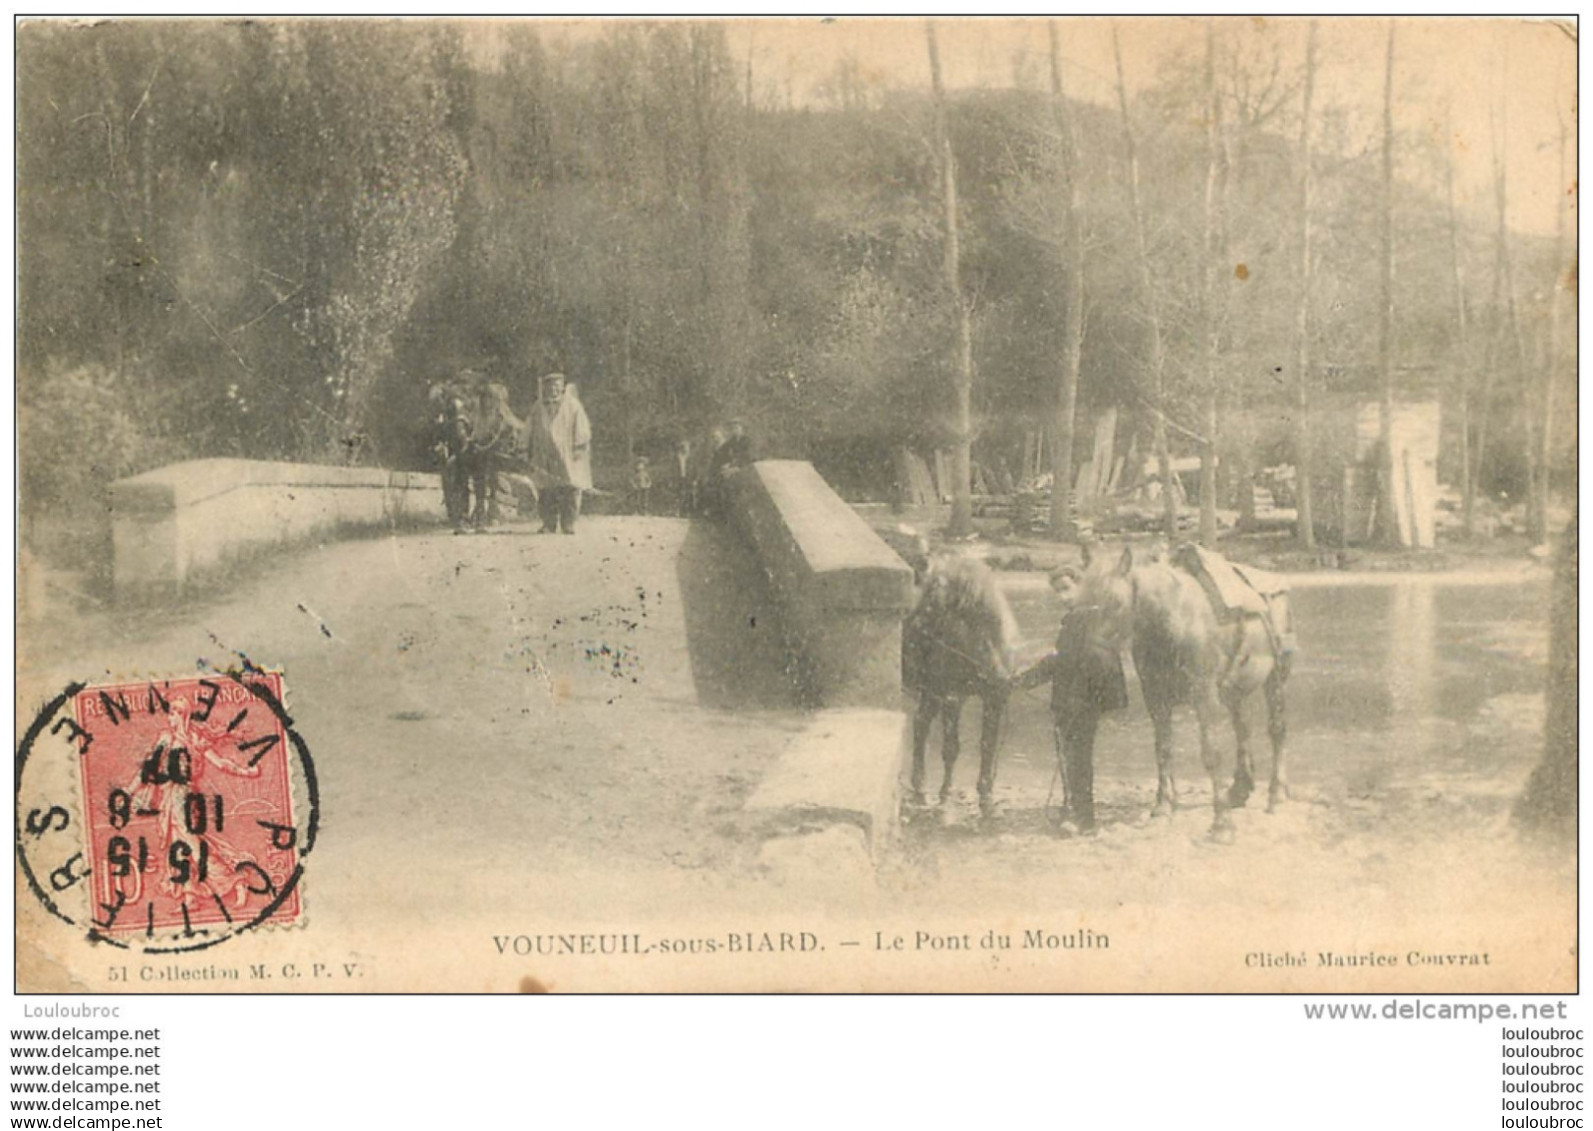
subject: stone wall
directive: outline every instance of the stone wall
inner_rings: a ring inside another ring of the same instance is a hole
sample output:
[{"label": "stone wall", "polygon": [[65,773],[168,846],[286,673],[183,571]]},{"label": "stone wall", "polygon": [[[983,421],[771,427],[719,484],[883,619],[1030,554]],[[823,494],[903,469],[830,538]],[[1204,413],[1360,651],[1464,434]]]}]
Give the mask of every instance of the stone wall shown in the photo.
[{"label": "stone wall", "polygon": [[111,503],[115,588],[118,598],[146,593],[179,591],[206,571],[253,550],[311,541],[349,530],[444,520],[444,508],[439,478],[433,474],[231,459],[180,462],[111,484]]},{"label": "stone wall", "polygon": [[807,695],[816,705],[900,707],[901,624],[914,599],[912,570],[829,486],[808,462],[762,461],[729,477],[730,516],[753,547],[767,577]]}]

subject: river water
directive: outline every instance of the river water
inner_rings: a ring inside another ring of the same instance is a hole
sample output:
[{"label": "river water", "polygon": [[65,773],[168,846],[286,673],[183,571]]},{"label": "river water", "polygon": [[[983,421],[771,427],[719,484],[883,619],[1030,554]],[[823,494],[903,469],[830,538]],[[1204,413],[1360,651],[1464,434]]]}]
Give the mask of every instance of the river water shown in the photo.
[{"label": "river water", "polygon": [[[1456,790],[1504,798],[1518,790],[1540,747],[1548,636],[1548,576],[1510,577],[1423,575],[1305,577],[1292,588],[1300,644],[1289,686],[1287,764],[1295,792],[1326,800],[1385,796],[1391,791]],[[1055,761],[1047,707],[1049,689],[1015,695],[1002,748],[1001,795],[1004,804],[1027,809],[1052,792]],[[1151,729],[1130,667],[1130,708],[1104,720],[1097,750],[1098,797],[1151,800],[1155,776]],[[1010,578],[1006,589],[1026,640],[1036,648],[1053,635],[1062,606],[1037,577]],[[1180,789],[1208,797],[1193,714],[1185,708],[1175,722],[1176,763]],[[1265,782],[1271,758],[1260,694],[1250,704],[1258,782]],[[1230,775],[1234,737],[1225,717],[1216,737]],[[971,708],[965,727],[964,758],[971,763],[978,736]],[[971,786],[974,768],[971,764],[958,773],[958,784]]]}]

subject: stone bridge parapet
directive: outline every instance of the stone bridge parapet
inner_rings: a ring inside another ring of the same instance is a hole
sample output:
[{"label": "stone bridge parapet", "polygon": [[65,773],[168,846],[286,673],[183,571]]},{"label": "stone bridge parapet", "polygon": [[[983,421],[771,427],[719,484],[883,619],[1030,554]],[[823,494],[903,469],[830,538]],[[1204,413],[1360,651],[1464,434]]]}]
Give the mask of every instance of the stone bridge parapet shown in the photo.
[{"label": "stone bridge parapet", "polygon": [[178,591],[204,572],[255,550],[304,542],[350,530],[444,519],[444,508],[439,478],[436,474],[235,459],[205,459],[174,464],[112,483],[110,493],[116,596]]},{"label": "stone bridge parapet", "polygon": [[806,692],[813,702],[827,707],[900,705],[901,624],[914,599],[912,570],[806,461],[769,460],[732,474],[728,485],[732,518],[753,547],[767,577]]}]

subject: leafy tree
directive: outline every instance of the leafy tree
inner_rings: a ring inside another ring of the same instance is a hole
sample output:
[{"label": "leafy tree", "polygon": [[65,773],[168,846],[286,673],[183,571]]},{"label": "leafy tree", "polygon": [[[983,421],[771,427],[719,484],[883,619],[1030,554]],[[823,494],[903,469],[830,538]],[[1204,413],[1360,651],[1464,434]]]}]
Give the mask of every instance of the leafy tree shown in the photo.
[{"label": "leafy tree", "polygon": [[[21,453],[36,493],[75,407],[44,394],[76,373],[117,409],[96,431],[124,457],[96,464],[101,479],[182,458],[222,455],[426,466],[426,383],[463,367],[493,371],[523,409],[537,375],[560,368],[580,384],[596,424],[600,477],[734,412],[749,418],[765,452],[810,457],[859,490],[879,490],[872,452],[959,446],[987,465],[1011,461],[1018,437],[1046,422],[1058,471],[1067,465],[1068,386],[1079,418],[1115,406],[1132,423],[1140,449],[1183,455],[1215,436],[1230,467],[1258,453],[1302,461],[1285,425],[1305,392],[1314,410],[1379,397],[1378,140],[1330,96],[1303,105],[1303,34],[1218,23],[1209,86],[1202,52],[1170,59],[1152,86],[1109,107],[1087,104],[1021,66],[1012,89],[944,92],[942,135],[931,90],[887,90],[856,60],[840,65],[820,102],[798,105],[776,76],[746,73],[720,25],[612,23],[593,36],[532,23],[502,25],[488,49],[442,23],[133,21],[24,25],[18,39],[18,365],[27,426]],[[1575,407],[1573,383],[1542,378],[1575,357],[1571,334],[1554,335],[1553,295],[1570,253],[1448,210],[1440,149],[1418,135],[1398,135],[1391,202],[1400,248],[1392,298],[1400,316],[1389,368],[1397,396],[1464,393],[1473,424],[1446,430],[1445,468],[1457,467],[1463,440],[1480,491],[1524,490],[1533,463],[1566,469],[1575,436],[1545,422]],[[1311,248],[1300,251],[1299,175],[1311,172]],[[1457,384],[1459,304],[1475,358]],[[957,225],[956,288],[945,275],[948,214]],[[1508,248],[1515,286],[1491,285],[1501,243]],[[945,210],[946,151],[956,174],[956,210]]]}]

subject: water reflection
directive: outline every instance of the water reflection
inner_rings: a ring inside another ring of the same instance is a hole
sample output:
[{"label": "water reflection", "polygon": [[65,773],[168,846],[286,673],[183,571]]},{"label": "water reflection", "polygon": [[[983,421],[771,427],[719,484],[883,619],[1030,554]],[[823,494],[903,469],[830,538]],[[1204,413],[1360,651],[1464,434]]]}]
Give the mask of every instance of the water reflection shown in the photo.
[{"label": "water reflection", "polygon": [[[1506,760],[1500,742],[1511,746],[1510,757],[1527,756],[1538,740],[1532,720],[1547,677],[1548,580],[1536,578],[1484,583],[1429,574],[1359,579],[1340,576],[1302,579],[1293,592],[1300,648],[1289,687],[1291,770],[1296,780],[1375,784],[1390,774],[1419,768],[1488,770]],[[1149,727],[1135,686],[1131,707],[1110,725],[1097,752],[1108,775],[1115,765],[1135,779],[1152,773]],[[1012,762],[1050,770],[1050,754],[1043,693],[1016,699],[1006,749]],[[1045,641],[1053,637],[1061,609],[1050,592],[1022,581],[1008,591],[1026,638]],[[1177,728],[1178,760],[1183,777],[1199,776],[1191,719]],[[1255,720],[1257,737],[1266,734],[1259,715]],[[1231,735],[1219,738],[1231,750]]]},{"label": "water reflection", "polygon": [[1475,715],[1491,695],[1541,691],[1546,673],[1547,637],[1547,583],[1537,581],[1524,585],[1446,585],[1441,578],[1421,576],[1370,584],[1298,587],[1293,594],[1303,645],[1290,688],[1296,726],[1347,729],[1438,718],[1460,723]]}]

